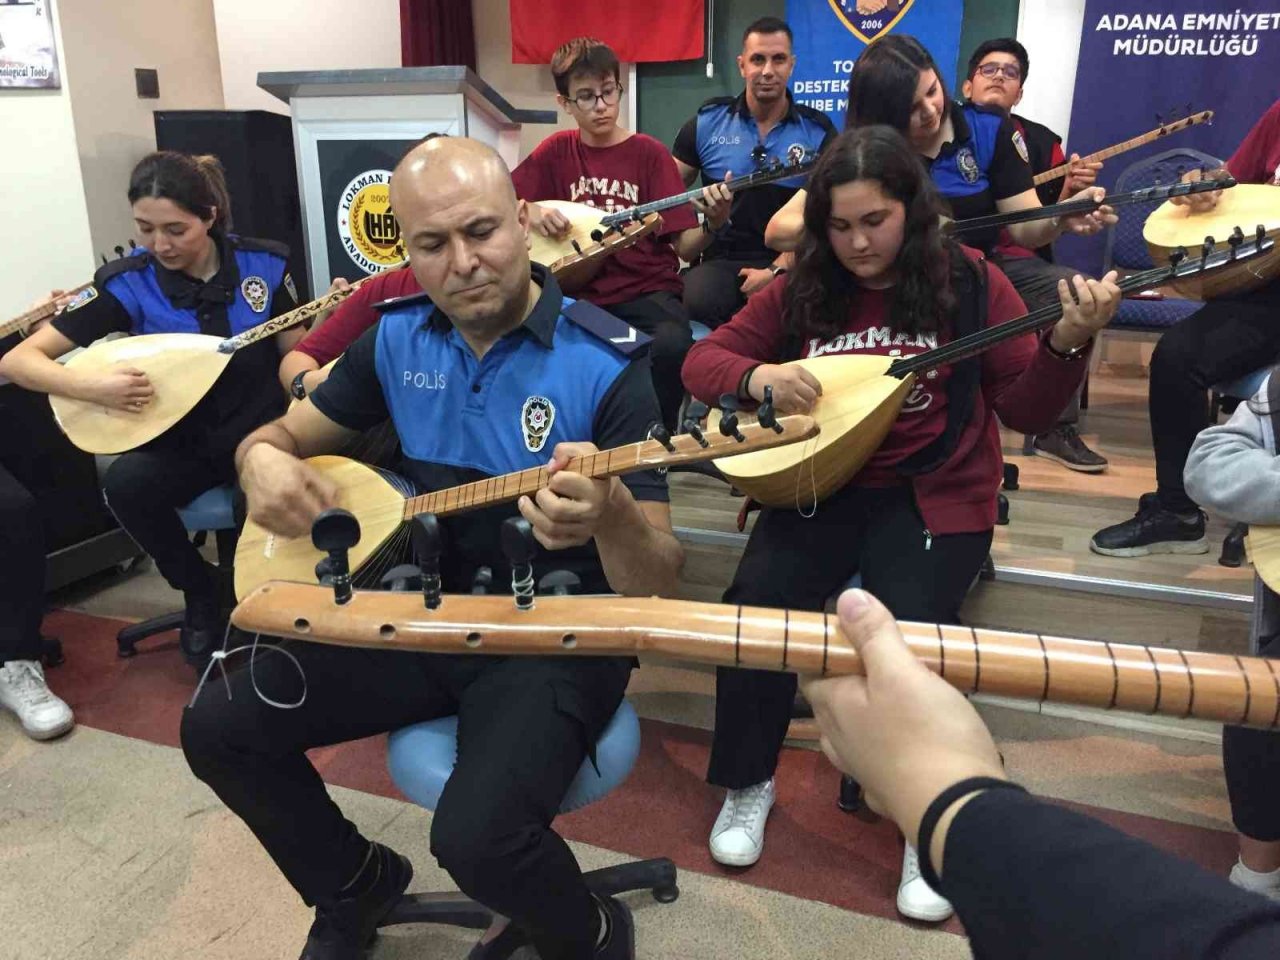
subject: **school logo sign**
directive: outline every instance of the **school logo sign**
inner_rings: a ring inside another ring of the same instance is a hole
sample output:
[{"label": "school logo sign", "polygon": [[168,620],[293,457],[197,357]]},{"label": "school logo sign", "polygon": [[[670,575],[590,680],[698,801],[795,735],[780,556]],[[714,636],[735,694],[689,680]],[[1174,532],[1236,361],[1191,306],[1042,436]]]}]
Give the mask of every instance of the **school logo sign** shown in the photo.
[{"label": "school logo sign", "polygon": [[916,0],[828,0],[831,7],[846,28],[865,44],[869,44],[881,35],[890,32],[906,14]]},{"label": "school logo sign", "polygon": [[368,170],[353,178],[340,195],[337,212],[337,224],[340,241],[351,260],[367,273],[375,273],[387,268],[403,265],[406,259],[398,223],[390,208],[389,193],[390,172],[385,170]]}]

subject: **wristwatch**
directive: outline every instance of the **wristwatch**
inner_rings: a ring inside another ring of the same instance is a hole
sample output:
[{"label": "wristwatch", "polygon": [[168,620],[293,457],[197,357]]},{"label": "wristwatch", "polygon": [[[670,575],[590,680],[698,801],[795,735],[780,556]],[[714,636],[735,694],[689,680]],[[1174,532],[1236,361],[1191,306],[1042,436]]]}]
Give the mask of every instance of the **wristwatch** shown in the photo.
[{"label": "wristwatch", "polygon": [[775,278],[788,272],[788,268],[774,264],[769,267],[770,272]]},{"label": "wristwatch", "polygon": [[1044,337],[1044,342],[1048,352],[1053,356],[1065,360],[1075,360],[1084,356],[1093,342],[1093,337],[1083,343],[1064,351],[1060,351],[1053,347],[1049,336],[1047,333]]},{"label": "wristwatch", "polygon": [[291,382],[290,391],[293,397],[299,400],[305,399],[307,394],[304,384],[304,377],[308,371],[302,371],[297,374]]}]

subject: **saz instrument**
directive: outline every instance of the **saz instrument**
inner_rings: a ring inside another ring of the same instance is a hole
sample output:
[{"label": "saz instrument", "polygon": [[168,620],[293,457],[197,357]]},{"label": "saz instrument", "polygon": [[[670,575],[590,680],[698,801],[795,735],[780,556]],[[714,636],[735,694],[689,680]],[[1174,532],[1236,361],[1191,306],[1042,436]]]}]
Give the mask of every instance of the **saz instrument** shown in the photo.
[{"label": "saz instrument", "polygon": [[[1082,162],[1093,162],[1106,160],[1172,134],[1199,124],[1212,122],[1214,111],[1206,110],[1160,126],[1146,133],[1081,158]],[[1071,169],[1068,163],[1050,169],[1033,177],[1033,184],[1038,186],[1064,177]]]},{"label": "saz instrument", "polygon": [[[341,505],[358,519],[363,536],[349,554],[350,569],[357,573],[374,571],[385,561],[392,561],[408,536],[407,522],[422,511],[444,516],[516,500],[548,486],[549,478],[545,465],[416,496],[403,478],[341,457],[323,456],[309,458],[306,462],[341,489]],[[681,463],[715,459],[737,450],[762,450],[807,439],[819,433],[812,417],[798,415],[778,418],[774,429],[755,422],[740,430],[741,438],[707,432],[701,444],[695,436],[684,434],[669,438],[667,447],[655,438],[570,460],[565,468],[596,480]],[[268,580],[291,580],[306,583],[315,579],[315,566],[326,555],[314,547],[309,535],[290,539],[269,532],[250,519],[246,521],[235,555],[235,590],[239,598]]]},{"label": "saz instrument", "polygon": [[563,287],[571,290],[581,286],[591,279],[598,262],[636,244],[639,240],[661,229],[662,219],[657,212],[623,225],[602,230],[599,210],[588,205],[562,201],[540,201],[539,206],[559,211],[569,220],[571,227],[567,236],[559,241],[530,232],[530,260],[545,264]]},{"label": "saz instrument", "polygon": [[109,454],[129,451],[158,437],[188,414],[215,384],[236,351],[306,321],[343,301],[370,278],[364,277],[344,289],[336,291],[229,338],[184,333],[148,334],[98,342],[67,360],[66,368],[90,374],[107,373],[120,364],[144,371],[155,392],[150,402],[136,412],[121,411],[90,402],[51,394],[49,399],[57,422],[72,443],[88,453]]},{"label": "saz instrument", "polygon": [[1280,526],[1250,525],[1245,544],[1248,557],[1258,575],[1268,587],[1274,590],[1280,590]]},{"label": "saz instrument", "polygon": [[1096,211],[1103,206],[1115,207],[1138,203],[1148,203],[1166,200],[1172,197],[1228,189],[1238,186],[1233,178],[1228,177],[1218,181],[1198,181],[1159,186],[1131,192],[1105,196],[1101,201],[1088,197],[1074,199],[1051,205],[948,222],[947,227],[952,235],[1007,226],[1018,223],[1075,215]]},{"label": "saz instrument", "polygon": [[[604,243],[608,238],[609,231],[625,231],[638,222],[649,223],[651,215],[689,202],[701,196],[703,188],[699,187],[682,193],[602,215],[599,209],[588,205],[558,200],[538,201],[538,205],[559,211],[570,221],[571,229],[566,239],[558,240],[531,234],[531,259],[546,265],[560,278],[556,265],[559,260],[584,253],[583,246],[589,241]],[[817,153],[800,149],[789,151],[786,162],[775,159],[748,175],[723,181],[723,185],[732,193],[805,174],[817,163]]]},{"label": "saz instrument", "polygon": [[[24,333],[40,322],[56,315],[59,309],[55,301],[51,301],[8,320],[0,323],[0,340],[16,333]],[[63,297],[73,297],[91,288],[94,284],[88,283],[67,292]]]},{"label": "saz instrument", "polygon": [[[684,661],[825,676],[865,673],[861,659],[833,615],[652,598],[538,596],[530,609],[519,609],[510,598],[450,595],[435,610],[424,607],[422,592],[355,591],[346,604],[336,604],[331,587],[271,581],[244,598],[232,614],[232,623],[246,631],[346,646],[456,654],[642,656],[648,654]],[[927,667],[963,692],[1202,719],[1272,729],[1280,725],[1280,676],[1270,660],[929,624],[900,623],[910,649]]]},{"label": "saz instrument", "polygon": [[[734,485],[765,506],[807,508],[842,488],[876,451],[894,423],[918,373],[980,353],[1006,339],[1049,326],[1061,317],[1061,305],[1055,303],[1008,322],[975,332],[915,356],[899,358],[854,354],[822,356],[791,361],[814,374],[824,389],[810,412],[822,429],[815,440],[781,449],[732,456],[717,461],[717,468]],[[1168,265],[1132,275],[1117,283],[1123,293],[1128,293],[1272,254],[1275,242],[1261,236],[1194,260],[1185,259],[1186,251],[1175,252]],[[710,411],[709,427],[717,426],[720,411]]]},{"label": "saz instrument", "polygon": [[[1280,228],[1280,189],[1270,185],[1240,184],[1223,193],[1214,209],[1194,214],[1189,206],[1164,203],[1150,214],[1143,228],[1143,235],[1153,259],[1162,259],[1179,246],[1195,248],[1214,238],[1229,237],[1238,224],[1257,224],[1273,237]],[[1280,274],[1280,250],[1266,256],[1201,277],[1188,277],[1171,284],[1180,295],[1193,299],[1204,300],[1246,292],[1261,287]],[[1226,241],[1210,245],[1221,249]],[[1218,181],[1200,181],[1213,185]]]}]

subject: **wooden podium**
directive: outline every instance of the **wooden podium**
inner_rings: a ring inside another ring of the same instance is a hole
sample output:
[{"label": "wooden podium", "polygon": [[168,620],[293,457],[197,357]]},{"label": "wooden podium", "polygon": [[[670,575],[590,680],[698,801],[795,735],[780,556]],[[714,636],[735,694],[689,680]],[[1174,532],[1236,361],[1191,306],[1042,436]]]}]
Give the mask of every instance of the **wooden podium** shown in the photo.
[{"label": "wooden podium", "polygon": [[258,86],[290,105],[306,251],[292,251],[295,259],[305,257],[316,295],[327,287],[329,278],[343,276],[350,280],[397,265],[405,259],[399,228],[389,207],[388,182],[392,170],[405,151],[430,132],[470,137],[494,146],[512,169],[518,162],[519,129],[523,123],[555,124],[555,111],[517,110],[466,66],[259,73]]}]

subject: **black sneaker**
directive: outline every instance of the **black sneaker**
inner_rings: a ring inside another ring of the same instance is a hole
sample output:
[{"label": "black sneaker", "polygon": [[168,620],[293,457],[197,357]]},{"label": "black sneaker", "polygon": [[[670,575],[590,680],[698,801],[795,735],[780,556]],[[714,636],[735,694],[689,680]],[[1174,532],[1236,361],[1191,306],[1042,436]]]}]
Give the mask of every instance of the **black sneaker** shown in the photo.
[{"label": "black sneaker", "polygon": [[1035,454],[1058,462],[1070,469],[1080,472],[1091,473],[1102,472],[1108,465],[1107,459],[1098,454],[1087,446],[1080,437],[1075,426],[1070,424],[1064,424],[1056,427],[1050,432],[1036,436],[1033,443],[1033,450]]},{"label": "black sneaker", "polygon": [[1132,519],[1098,531],[1090,541],[1090,549],[1097,554],[1121,557],[1138,557],[1153,554],[1204,554],[1210,550],[1205,533],[1206,516],[1197,509],[1194,516],[1182,516],[1163,507],[1154,493],[1147,493],[1140,498],[1138,512]]},{"label": "black sneaker", "polygon": [[379,843],[371,843],[370,857],[352,886],[357,893],[316,908],[316,917],[299,960],[364,960],[379,925],[398,903],[412,879],[413,869],[408,859]]}]

